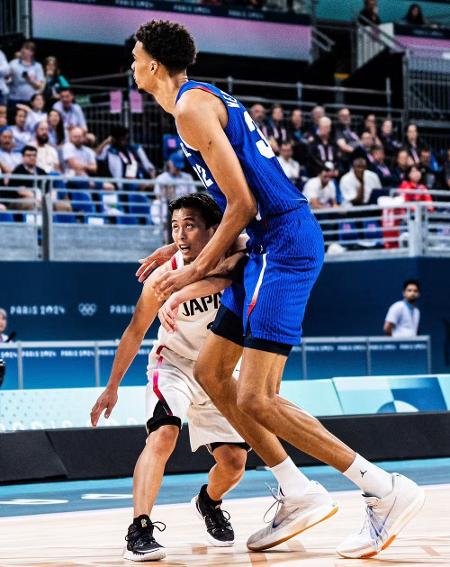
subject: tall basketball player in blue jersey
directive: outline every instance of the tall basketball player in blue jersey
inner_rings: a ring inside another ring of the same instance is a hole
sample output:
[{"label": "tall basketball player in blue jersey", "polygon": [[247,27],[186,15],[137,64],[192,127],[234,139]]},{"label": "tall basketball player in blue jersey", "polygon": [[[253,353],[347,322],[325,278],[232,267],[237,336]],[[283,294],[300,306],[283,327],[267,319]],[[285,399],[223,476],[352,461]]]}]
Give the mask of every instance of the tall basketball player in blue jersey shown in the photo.
[{"label": "tall basketball player in blue jersey", "polygon": [[[245,228],[248,235],[248,261],[244,270],[243,285],[235,284],[224,293],[220,310],[198,359],[195,376],[221,411],[272,470],[280,485],[278,510],[271,524],[251,536],[246,544],[252,550],[262,550],[275,546],[334,514],[338,510],[331,497],[320,484],[311,481],[297,469],[280,444],[278,437],[287,441],[302,451],[336,468],[361,488],[367,509],[367,520],[360,532],[347,538],[337,549],[344,557],[370,557],[387,547],[424,503],[423,489],[402,475],[388,473],[369,462],[327,431],[315,418],[278,395],[280,382],[287,357],[292,347],[300,342],[302,322],[307,301],[323,264],[324,246],[321,231],[304,198],[285,176],[270,146],[245,109],[235,98],[212,85],[188,80],[186,68],[195,61],[196,51],[193,39],[185,28],[173,22],[152,21],[140,27],[136,35],[133,70],[138,87],[153,95],[162,108],[174,116],[184,153],[208,191],[224,211],[223,220],[214,235],[194,262],[184,268],[162,275],[156,283],[157,291],[166,295],[206,276],[226,254]],[[231,374],[242,354],[240,379],[235,383]]]}]

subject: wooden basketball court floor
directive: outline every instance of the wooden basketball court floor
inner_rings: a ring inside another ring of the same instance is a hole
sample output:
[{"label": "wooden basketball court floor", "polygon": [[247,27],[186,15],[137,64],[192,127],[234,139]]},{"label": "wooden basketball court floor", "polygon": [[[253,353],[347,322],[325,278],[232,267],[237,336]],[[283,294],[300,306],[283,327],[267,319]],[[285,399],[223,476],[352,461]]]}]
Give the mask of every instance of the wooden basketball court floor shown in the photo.
[{"label": "wooden basketball court floor", "polygon": [[[153,519],[165,522],[168,528],[162,533],[156,532],[158,541],[167,548],[167,559],[156,563],[166,567],[300,567],[322,567],[399,566],[406,567],[434,565],[450,565],[450,484],[425,486],[427,497],[425,506],[415,520],[406,527],[394,544],[377,557],[365,560],[340,559],[335,552],[335,546],[349,533],[360,528],[363,517],[363,503],[357,491],[335,493],[340,510],[334,517],[284,544],[264,553],[249,552],[245,546],[246,536],[263,526],[262,517],[268,506],[274,501],[270,498],[227,499],[225,507],[231,514],[237,542],[230,548],[217,548],[206,544],[203,525],[194,515],[189,504],[172,504],[157,506]],[[102,510],[0,518],[0,567],[82,567],[91,566],[116,567],[134,564],[121,558],[124,542],[124,536],[133,511],[129,508]]]}]

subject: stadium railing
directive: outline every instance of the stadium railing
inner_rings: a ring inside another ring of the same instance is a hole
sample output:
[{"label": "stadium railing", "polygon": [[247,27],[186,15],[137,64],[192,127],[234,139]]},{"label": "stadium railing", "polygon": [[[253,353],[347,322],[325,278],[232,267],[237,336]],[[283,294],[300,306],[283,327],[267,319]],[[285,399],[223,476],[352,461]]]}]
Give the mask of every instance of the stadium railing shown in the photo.
[{"label": "stadium railing", "polygon": [[[3,198],[0,190],[0,199],[9,209],[0,212],[0,237],[3,242],[1,260],[36,260],[41,259],[65,261],[135,261],[170,239],[170,223],[168,217],[168,202],[179,194],[203,189],[201,182],[177,182],[170,185],[162,185],[153,179],[82,178],[57,176],[36,176],[32,199],[19,199]],[[415,201],[407,202],[393,189],[390,194],[378,198],[378,204],[351,207],[325,208],[314,211],[324,234],[327,261],[366,259],[401,256],[450,256],[450,196],[447,191],[428,191],[434,202]],[[16,176],[20,179],[30,180],[30,176]],[[422,191],[411,191],[416,198]]]}]

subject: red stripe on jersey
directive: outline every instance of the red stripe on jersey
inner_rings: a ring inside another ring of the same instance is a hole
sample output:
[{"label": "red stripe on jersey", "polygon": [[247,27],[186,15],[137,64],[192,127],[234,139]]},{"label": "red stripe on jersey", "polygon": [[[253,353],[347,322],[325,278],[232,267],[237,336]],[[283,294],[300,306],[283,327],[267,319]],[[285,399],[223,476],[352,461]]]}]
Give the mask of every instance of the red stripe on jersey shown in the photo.
[{"label": "red stripe on jersey", "polygon": [[[162,365],[164,360],[163,356],[159,356],[159,357],[156,363],[156,367],[153,372],[153,391],[162,404],[165,410],[168,415],[172,416],[173,414],[166,400],[161,392],[159,388],[159,369]],[[157,350],[155,354],[159,355],[164,347],[164,345],[160,345]]]},{"label": "red stripe on jersey", "polygon": [[177,261],[175,256],[174,255],[171,259],[171,266],[173,270],[176,270],[177,268]]}]

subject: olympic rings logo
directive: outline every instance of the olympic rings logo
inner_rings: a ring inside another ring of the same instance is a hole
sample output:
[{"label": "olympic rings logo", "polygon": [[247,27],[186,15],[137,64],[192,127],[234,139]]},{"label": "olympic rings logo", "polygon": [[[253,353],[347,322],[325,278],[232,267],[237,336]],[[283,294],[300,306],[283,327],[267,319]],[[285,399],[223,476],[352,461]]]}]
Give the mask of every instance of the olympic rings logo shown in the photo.
[{"label": "olympic rings logo", "polygon": [[91,317],[97,312],[97,305],[94,303],[80,303],[78,306],[78,310],[82,316]]}]

